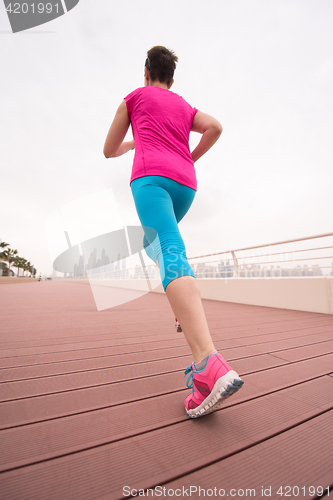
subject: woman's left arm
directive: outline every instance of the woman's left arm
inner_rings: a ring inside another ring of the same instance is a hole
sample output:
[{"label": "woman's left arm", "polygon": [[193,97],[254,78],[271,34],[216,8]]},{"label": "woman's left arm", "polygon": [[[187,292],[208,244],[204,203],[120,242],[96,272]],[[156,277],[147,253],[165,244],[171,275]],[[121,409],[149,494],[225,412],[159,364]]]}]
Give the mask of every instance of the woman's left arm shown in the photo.
[{"label": "woman's left arm", "polygon": [[126,101],[124,100],[120,105],[117,110],[116,114],[109,130],[104,146],[103,152],[106,158],[111,158],[120,156],[130,150],[134,149],[134,140],[126,142],[123,142],[129,127],[130,123],[127,110]]}]

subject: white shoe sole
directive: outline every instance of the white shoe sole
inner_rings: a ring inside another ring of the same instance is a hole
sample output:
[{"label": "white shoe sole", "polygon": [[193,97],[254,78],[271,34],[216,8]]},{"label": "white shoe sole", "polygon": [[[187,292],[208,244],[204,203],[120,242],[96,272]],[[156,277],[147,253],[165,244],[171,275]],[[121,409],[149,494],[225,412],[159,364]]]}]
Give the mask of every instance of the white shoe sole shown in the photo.
[{"label": "white shoe sole", "polygon": [[195,418],[203,416],[212,412],[219,408],[224,402],[228,398],[239,390],[243,386],[244,382],[234,370],[230,370],[227,374],[222,377],[218,379],[214,386],[212,391],[206,399],[197,407],[188,411],[185,406],[186,414],[191,418]]}]

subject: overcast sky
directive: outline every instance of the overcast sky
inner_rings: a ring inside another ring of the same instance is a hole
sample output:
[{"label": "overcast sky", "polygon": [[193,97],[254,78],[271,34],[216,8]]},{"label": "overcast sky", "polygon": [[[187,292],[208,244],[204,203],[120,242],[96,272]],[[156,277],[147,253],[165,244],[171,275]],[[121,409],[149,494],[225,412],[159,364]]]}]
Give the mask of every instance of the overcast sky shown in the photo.
[{"label": "overcast sky", "polygon": [[[24,32],[12,34],[3,2],[0,3],[0,51],[1,65],[0,96],[1,178],[0,211],[1,215],[0,236],[43,273],[52,273],[52,259],[66,247],[55,221],[55,213],[61,214],[64,225],[70,228],[70,220],[65,221],[69,206],[91,206],[90,218],[84,238],[119,224],[139,224],[129,186],[133,152],[117,159],[105,159],[102,152],[105,138],[117,107],[128,93],[143,84],[143,68],[147,50],[154,45],[164,45],[174,50],[179,58],[173,91],[181,95],[193,106],[216,117],[223,125],[224,133],[210,152],[196,163],[198,191],[192,208],[180,225],[189,256],[331,232],[333,208],[333,171],[332,167],[333,133],[333,2],[329,0],[202,0],[141,1],[82,0],[69,13],[49,23]],[[68,229],[73,245],[79,237]],[[193,148],[199,137],[195,134],[190,140]],[[54,222],[54,241],[49,241]],[[83,222],[90,217],[82,211]]]}]

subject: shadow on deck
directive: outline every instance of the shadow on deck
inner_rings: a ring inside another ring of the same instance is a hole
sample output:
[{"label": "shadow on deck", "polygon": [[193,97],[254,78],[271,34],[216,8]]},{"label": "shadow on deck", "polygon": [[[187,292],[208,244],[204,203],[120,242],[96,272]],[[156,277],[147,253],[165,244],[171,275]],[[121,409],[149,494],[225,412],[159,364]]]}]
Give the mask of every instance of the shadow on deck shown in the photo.
[{"label": "shadow on deck", "polygon": [[315,498],[333,484],[333,316],[205,300],[204,305],[215,345],[245,381],[244,387],[217,412],[197,420],[187,419],[183,402],[189,391],[185,386],[184,370],[193,360],[182,334],[175,332],[173,315],[165,295],[151,293],[119,307],[97,312],[89,284],[54,281],[1,286],[0,417],[0,499],[5,500],[122,499],[131,493],[146,497],[173,498],[235,497],[269,498]]}]

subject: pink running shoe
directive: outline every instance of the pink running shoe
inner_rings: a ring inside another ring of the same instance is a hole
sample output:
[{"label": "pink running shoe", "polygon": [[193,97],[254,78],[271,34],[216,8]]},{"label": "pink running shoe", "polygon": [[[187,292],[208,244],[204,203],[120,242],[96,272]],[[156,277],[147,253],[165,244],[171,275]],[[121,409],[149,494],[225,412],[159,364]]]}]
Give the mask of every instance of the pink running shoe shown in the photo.
[{"label": "pink running shoe", "polygon": [[222,403],[230,396],[239,390],[242,386],[244,382],[225,360],[222,356],[215,351],[209,355],[205,368],[198,371],[194,363],[185,370],[185,375],[190,374],[187,380],[186,384],[188,388],[192,388],[192,394],[188,395],[185,401],[185,408],[189,417],[194,418],[208,414],[219,408]]},{"label": "pink running shoe", "polygon": [[182,332],[182,329],[176,317],[175,319],[175,323],[176,331],[178,332]]}]

